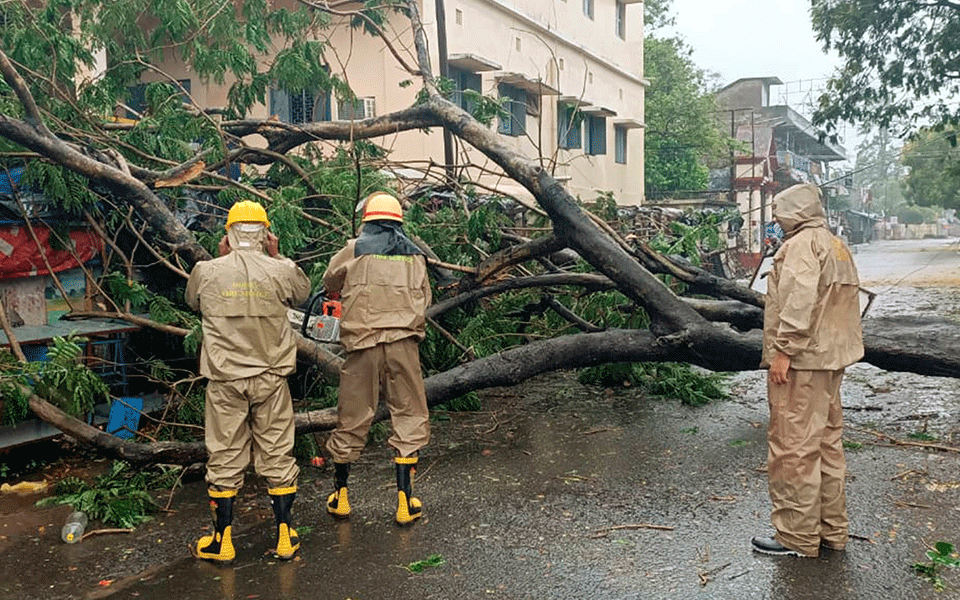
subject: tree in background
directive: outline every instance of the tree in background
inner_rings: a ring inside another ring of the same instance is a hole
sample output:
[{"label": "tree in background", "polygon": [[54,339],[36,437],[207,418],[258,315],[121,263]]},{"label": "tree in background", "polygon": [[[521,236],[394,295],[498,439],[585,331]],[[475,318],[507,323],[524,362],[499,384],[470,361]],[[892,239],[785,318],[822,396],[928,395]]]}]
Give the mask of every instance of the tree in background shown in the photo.
[{"label": "tree in background", "polygon": [[897,208],[905,203],[902,188],[904,170],[900,157],[901,146],[899,140],[893,139],[888,130],[880,129],[865,137],[857,149],[855,173],[853,185],[859,196],[859,208],[869,213],[893,214]]},{"label": "tree in background", "polygon": [[[236,199],[263,202],[283,251],[316,277],[327,258],[355,232],[357,199],[384,186],[385,151],[370,140],[446,127],[455,138],[483,153],[490,163],[472,166],[517,182],[532,194],[537,204],[529,207],[533,238],[520,237],[502,198],[482,198],[466,178],[454,199],[437,193],[413,197],[404,224],[432,250],[429,263],[438,286],[424,348],[427,396],[433,406],[486,387],[512,385],[545,371],[615,363],[686,362],[717,371],[755,369],[760,357],[761,295],[654,250],[649,243],[632,243],[624,232],[591,213],[536,159],[503,143],[488,123],[452,102],[433,72],[418,0],[381,5],[375,0],[345,11],[302,0],[292,12],[265,0],[167,0],[52,0],[46,3],[0,2],[0,171],[25,166],[19,189],[39,191],[103,238],[102,276],[89,278],[99,311],[70,305],[70,318],[108,315],[186,340],[174,367],[152,346],[139,355],[136,370],[166,392],[169,417],[146,443],[124,441],[70,416],[78,388],[98,392],[82,371],[58,376],[45,391],[10,333],[12,353],[0,351],[0,392],[7,410],[14,402],[83,441],[97,444],[127,461],[187,464],[205,459],[203,443],[191,441],[197,428],[171,430],[173,419],[190,424],[202,420],[203,404],[193,371],[198,329],[196,316],[182,310],[182,286],[193,263],[210,258],[223,231],[217,220]],[[415,104],[369,119],[292,124],[248,115],[251,105],[268,102],[268,88],[278,85],[295,96],[316,88],[354,99],[330,49],[319,33],[334,19],[342,26],[352,23],[377,39],[419,86]],[[926,374],[960,376],[955,342],[939,350],[924,338],[924,349],[904,361],[890,324],[881,324],[884,346],[867,352],[872,364]],[[185,70],[203,79],[232,82],[227,106],[203,111],[174,75],[159,72],[158,53],[177,53]],[[298,334],[298,355],[321,373],[336,376],[339,356]],[[698,111],[663,111],[663,119],[694,120],[692,145],[715,134],[702,104],[692,103]],[[332,427],[335,409],[317,409],[296,417],[300,432]],[[687,78],[676,79],[679,91],[701,90],[698,71],[686,59]],[[115,120],[117,101],[131,96],[138,89],[143,101],[121,109],[137,119]],[[98,79],[84,72],[101,50],[108,58]],[[160,83],[138,86],[144,71],[163,77]],[[83,355],[75,342],[59,354],[65,359]],[[415,49],[415,59],[397,51],[397,39]],[[659,98],[687,100],[691,94],[664,92]],[[659,81],[668,90],[672,70],[668,65]],[[905,325],[907,345],[922,337]],[[274,60],[263,50],[272,45],[280,49]],[[22,218],[31,218],[21,202]]]},{"label": "tree in background", "polygon": [[814,124],[822,127],[835,138],[838,124],[843,121],[875,124],[883,130],[895,126],[908,133],[924,125],[956,123],[960,118],[960,105],[955,101],[960,94],[960,4],[954,1],[906,2],[902,0],[812,0],[812,27],[826,50],[838,53],[845,63],[831,79],[813,118]]},{"label": "tree in background", "polygon": [[727,150],[724,136],[716,126],[714,114],[716,108],[714,96],[708,91],[709,75],[692,61],[690,48],[679,37],[657,37],[653,31],[671,25],[672,19],[669,14],[669,0],[657,0],[645,4],[645,21],[651,29],[644,40],[645,75],[651,82],[645,97],[645,192],[647,198],[655,200],[667,193],[682,191],[699,191],[707,188],[709,175],[707,160],[722,156]]},{"label": "tree in background", "polygon": [[909,171],[905,179],[904,194],[908,201],[919,206],[936,206],[949,209],[960,209],[960,149],[957,145],[958,128],[949,127],[943,131],[921,130],[903,148],[903,163]]}]

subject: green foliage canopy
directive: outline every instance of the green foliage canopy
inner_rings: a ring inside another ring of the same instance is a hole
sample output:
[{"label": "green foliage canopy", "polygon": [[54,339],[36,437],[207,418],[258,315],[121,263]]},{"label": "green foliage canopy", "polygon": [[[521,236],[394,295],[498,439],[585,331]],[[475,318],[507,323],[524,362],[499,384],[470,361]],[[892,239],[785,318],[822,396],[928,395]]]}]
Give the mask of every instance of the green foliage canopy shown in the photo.
[{"label": "green foliage canopy", "polygon": [[905,180],[904,192],[907,200],[920,206],[938,206],[943,208],[960,209],[960,148],[957,144],[958,128],[951,127],[944,131],[922,130],[903,148],[903,163],[909,170]]},{"label": "green foliage canopy", "polygon": [[907,132],[925,124],[956,124],[960,118],[960,107],[955,100],[960,93],[960,3],[952,1],[908,2],[901,0],[812,0],[811,16],[813,29],[826,50],[838,53],[844,63],[830,81],[813,118],[814,123],[835,136],[839,122],[850,121],[877,125],[882,128],[900,126]]},{"label": "green foliage canopy", "polygon": [[713,95],[707,91],[708,75],[693,63],[690,49],[681,39],[649,37],[644,38],[645,74],[651,83],[645,94],[645,184],[647,198],[656,198],[664,192],[702,190],[707,187],[709,173],[706,163],[707,158],[719,156],[725,147],[724,140],[714,118],[715,102]]},{"label": "green foliage canopy", "polygon": [[863,209],[868,212],[891,214],[898,207],[905,203],[902,191],[902,182],[905,172],[901,159],[901,142],[891,136],[889,131],[881,129],[873,132],[858,146],[856,162],[854,186],[862,190],[869,190],[869,195],[863,199],[865,203]]}]

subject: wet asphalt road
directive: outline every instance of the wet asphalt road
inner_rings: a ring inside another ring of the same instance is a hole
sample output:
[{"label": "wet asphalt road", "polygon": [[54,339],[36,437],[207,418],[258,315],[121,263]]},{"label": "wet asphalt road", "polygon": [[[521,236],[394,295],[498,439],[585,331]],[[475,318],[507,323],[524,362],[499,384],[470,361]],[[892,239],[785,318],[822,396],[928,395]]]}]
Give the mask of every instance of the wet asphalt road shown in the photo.
[{"label": "wet asphalt road", "polygon": [[[232,567],[218,567],[189,558],[186,547],[209,528],[202,481],[190,481],[170,498],[170,512],[129,534],[96,536],[71,547],[60,543],[57,533],[67,508],[35,509],[30,498],[0,497],[0,598],[289,599],[388,600],[412,598],[515,599],[577,598],[644,599],[960,599],[960,572],[946,573],[947,590],[939,594],[909,568],[938,539],[960,545],[960,454],[876,444],[876,429],[900,438],[929,431],[954,444],[960,443],[960,381],[885,373],[865,364],[852,367],[844,385],[848,441],[865,445],[848,451],[848,505],[854,537],[846,553],[826,552],[818,559],[770,558],[749,551],[749,537],[769,532],[765,472],[766,406],[760,372],[735,375],[732,400],[692,409],[671,400],[650,399],[630,388],[609,390],[580,386],[572,374],[555,374],[484,394],[484,412],[436,416],[433,441],[423,456],[416,490],[425,503],[425,518],[406,530],[392,525],[395,496],[388,451],[371,446],[351,476],[352,517],[344,523],[331,520],[321,506],[331,486],[330,472],[304,467],[294,516],[304,539],[298,560],[283,564],[263,555],[271,543],[272,516],[262,483],[252,474],[239,500],[236,520],[238,557]],[[855,259],[878,295],[876,314],[914,307],[931,296],[948,312],[960,304],[952,285],[960,285],[960,259],[948,241],[882,243],[859,248]],[[415,574],[407,566],[439,554],[444,563]],[[917,280],[935,262],[936,283]],[[913,274],[897,280],[895,268]]]}]

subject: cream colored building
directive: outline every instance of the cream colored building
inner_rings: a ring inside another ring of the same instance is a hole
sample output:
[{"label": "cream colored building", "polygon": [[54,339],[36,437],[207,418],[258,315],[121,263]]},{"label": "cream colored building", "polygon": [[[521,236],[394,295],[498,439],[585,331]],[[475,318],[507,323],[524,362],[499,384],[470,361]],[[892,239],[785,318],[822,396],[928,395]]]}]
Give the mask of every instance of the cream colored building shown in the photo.
[{"label": "cream colored building", "polygon": [[[449,76],[458,89],[473,89],[489,95],[509,98],[512,117],[491,124],[504,140],[551,171],[573,194],[587,201],[595,199],[600,191],[612,191],[620,204],[634,205],[643,203],[643,125],[645,81],[643,77],[643,4],[636,0],[446,0],[445,15]],[[318,33],[331,43],[326,55],[332,69],[346,80],[360,101],[346,102],[327,92],[292,94],[272,89],[266,104],[256,107],[248,117],[265,118],[271,115],[288,122],[361,119],[385,114],[411,106],[420,87],[418,78],[407,72],[380,40],[342,24]],[[446,163],[442,130],[436,129],[427,134],[417,129],[374,140],[390,151],[389,161],[409,167],[401,171],[410,177],[432,165],[434,174]],[[225,106],[227,86],[196,80],[181,65],[167,64],[163,68],[189,90],[199,107]],[[390,41],[409,65],[416,64],[411,28],[406,16],[391,16]],[[427,34],[433,72],[439,75],[437,4],[427,1],[419,7]],[[456,144],[455,164],[472,164],[498,170],[488,159],[462,142]],[[473,168],[467,176],[512,194],[526,195],[517,185]],[[276,0],[274,6],[300,7],[296,0]],[[468,107],[470,94],[455,94],[455,100]]]}]

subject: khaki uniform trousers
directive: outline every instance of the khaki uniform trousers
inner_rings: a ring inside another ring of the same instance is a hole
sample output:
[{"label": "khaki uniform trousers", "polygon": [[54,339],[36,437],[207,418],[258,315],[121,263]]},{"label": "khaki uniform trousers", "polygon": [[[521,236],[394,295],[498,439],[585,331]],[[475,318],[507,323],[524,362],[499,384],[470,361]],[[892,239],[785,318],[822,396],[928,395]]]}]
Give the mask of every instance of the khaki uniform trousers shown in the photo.
[{"label": "khaki uniform trousers", "polygon": [[393,433],[388,442],[403,457],[411,456],[428,443],[430,437],[428,412],[419,356],[418,341],[413,336],[393,342],[383,343],[348,353],[340,372],[340,383],[338,397],[338,424],[328,440],[327,448],[336,463],[352,463],[358,459],[365,444],[368,431],[374,417],[382,389],[391,417]]},{"label": "khaki uniform trousers", "polygon": [[846,509],[845,484],[846,465],[842,445],[842,410],[839,392],[844,370],[830,371],[792,370],[788,372],[789,381],[782,385],[768,383],[770,418],[768,429],[768,463],[769,493],[773,508],[770,520],[777,531],[775,538],[783,545],[809,556],[818,556],[821,542],[832,549],[844,549],[848,538],[848,521]]},{"label": "khaki uniform trousers", "polygon": [[206,392],[205,425],[205,443],[209,453],[206,480],[210,485],[222,490],[235,490],[242,487],[246,468],[252,455],[256,472],[265,478],[270,488],[284,488],[296,485],[299,469],[292,455],[295,433],[292,402],[286,377],[268,373],[253,377],[229,381],[208,381]]}]

